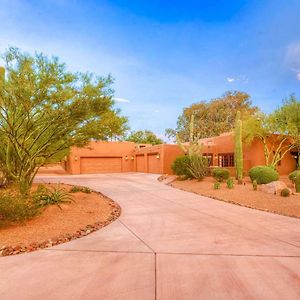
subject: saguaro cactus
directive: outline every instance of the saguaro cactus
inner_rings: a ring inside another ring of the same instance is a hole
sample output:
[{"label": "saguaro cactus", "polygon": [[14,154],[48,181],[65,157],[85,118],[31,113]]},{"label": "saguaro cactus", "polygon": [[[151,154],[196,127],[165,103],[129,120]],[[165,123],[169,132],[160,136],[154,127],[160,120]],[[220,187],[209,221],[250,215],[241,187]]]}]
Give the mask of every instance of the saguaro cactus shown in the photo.
[{"label": "saguaro cactus", "polygon": [[296,176],[295,181],[295,185],[296,193],[300,193],[300,171]]},{"label": "saguaro cactus", "polygon": [[242,138],[242,121],[240,117],[240,113],[238,110],[235,125],[234,135],[235,139],[235,161],[236,177],[238,181],[239,184],[242,184],[243,174],[243,157]]},{"label": "saguaro cactus", "polygon": [[192,114],[189,128],[190,134],[189,139],[189,143],[188,145],[184,145],[180,140],[179,136],[177,134],[176,139],[177,143],[185,153],[191,156],[195,154],[201,155],[202,151],[202,144],[199,143],[199,136],[195,136],[194,131],[194,114],[193,116]]}]

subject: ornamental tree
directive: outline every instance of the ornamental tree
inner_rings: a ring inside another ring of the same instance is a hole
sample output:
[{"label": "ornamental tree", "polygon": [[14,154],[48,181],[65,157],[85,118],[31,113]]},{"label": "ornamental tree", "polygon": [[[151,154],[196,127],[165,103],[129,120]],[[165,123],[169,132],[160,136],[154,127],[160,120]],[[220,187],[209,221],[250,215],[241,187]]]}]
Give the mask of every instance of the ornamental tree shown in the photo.
[{"label": "ornamental tree", "polygon": [[58,57],[49,58],[42,54],[30,55],[22,52],[16,48],[10,48],[3,56],[5,63],[5,71],[1,68],[0,89],[0,169],[8,181],[16,183],[22,195],[28,193],[34,177],[40,166],[47,163],[58,161],[66,156],[71,146],[84,146],[92,139],[106,140],[121,137],[127,129],[127,119],[121,116],[119,111],[114,108],[114,103],[112,99],[113,91],[111,87],[112,77],[97,77],[92,74],[84,73],[72,73],[67,70],[65,64],[59,62]]},{"label": "ornamental tree", "polygon": [[146,130],[140,130],[138,131],[132,131],[126,139],[127,141],[131,141],[136,143],[145,144],[152,144],[150,145],[162,144],[164,143],[163,140],[156,136],[152,131]]}]

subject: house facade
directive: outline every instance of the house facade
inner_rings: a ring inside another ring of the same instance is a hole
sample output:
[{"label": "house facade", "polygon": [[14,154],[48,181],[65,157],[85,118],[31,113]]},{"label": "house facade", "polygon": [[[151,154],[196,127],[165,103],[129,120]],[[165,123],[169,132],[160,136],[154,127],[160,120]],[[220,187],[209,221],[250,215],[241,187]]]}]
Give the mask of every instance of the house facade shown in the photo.
[{"label": "house facade", "polygon": [[[136,144],[132,142],[115,142],[93,141],[87,147],[81,148],[72,148],[70,154],[62,164],[65,171],[70,174],[116,173],[117,172],[137,172],[161,174],[172,174],[171,166],[176,157],[184,154],[183,150],[177,145],[171,144],[152,145],[142,144]],[[234,138],[232,133],[226,133],[216,137],[206,138],[199,141],[203,146],[202,152],[209,160],[211,167],[224,167],[229,169],[233,176],[235,172],[234,167]],[[262,144],[259,140],[255,140],[249,145],[243,145],[244,169],[244,173],[247,174],[249,169],[254,166],[265,164],[264,150]],[[278,172],[282,175],[288,174],[296,169],[296,158],[295,154],[289,152],[284,157],[277,165]]]}]

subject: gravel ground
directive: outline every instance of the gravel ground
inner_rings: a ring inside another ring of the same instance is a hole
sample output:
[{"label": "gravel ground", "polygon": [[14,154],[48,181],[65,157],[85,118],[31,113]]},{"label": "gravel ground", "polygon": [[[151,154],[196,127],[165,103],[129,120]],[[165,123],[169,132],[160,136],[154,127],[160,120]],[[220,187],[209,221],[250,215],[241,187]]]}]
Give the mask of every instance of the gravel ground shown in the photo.
[{"label": "gravel ground", "polygon": [[[221,190],[213,190],[213,183],[216,181],[211,177],[206,177],[203,181],[189,180],[181,181],[177,180],[173,181],[170,185],[176,188],[206,196],[216,199],[244,206],[288,216],[300,218],[300,194],[295,194],[288,197],[282,197],[279,195],[268,194],[260,191],[254,191],[249,178],[245,178],[244,185],[239,185],[235,182],[233,189],[228,189],[226,183],[227,182],[221,183]],[[292,191],[294,191],[294,187],[285,176],[279,179],[285,182]]]}]

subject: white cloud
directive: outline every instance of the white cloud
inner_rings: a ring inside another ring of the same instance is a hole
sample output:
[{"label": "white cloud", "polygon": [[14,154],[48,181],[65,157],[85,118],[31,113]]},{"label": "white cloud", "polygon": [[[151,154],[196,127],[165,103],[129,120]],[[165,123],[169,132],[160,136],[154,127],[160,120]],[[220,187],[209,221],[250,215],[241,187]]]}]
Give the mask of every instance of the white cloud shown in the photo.
[{"label": "white cloud", "polygon": [[235,81],[237,79],[230,77],[225,78],[227,79],[227,82],[231,83]]},{"label": "white cloud", "polygon": [[287,49],[286,55],[286,59],[287,63],[293,67],[299,67],[300,63],[300,42],[296,43],[294,43],[289,45]]},{"label": "white cloud", "polygon": [[231,83],[239,81],[239,82],[244,83],[248,83],[248,79],[246,75],[240,75],[236,77],[228,77],[226,78],[227,82]]},{"label": "white cloud", "polygon": [[296,75],[297,78],[300,82],[300,73],[299,71]]},{"label": "white cloud", "polygon": [[159,113],[161,111],[159,110],[154,110],[155,113]]},{"label": "white cloud", "polygon": [[117,102],[122,103],[129,103],[130,101],[128,99],[116,97],[113,99]]}]

